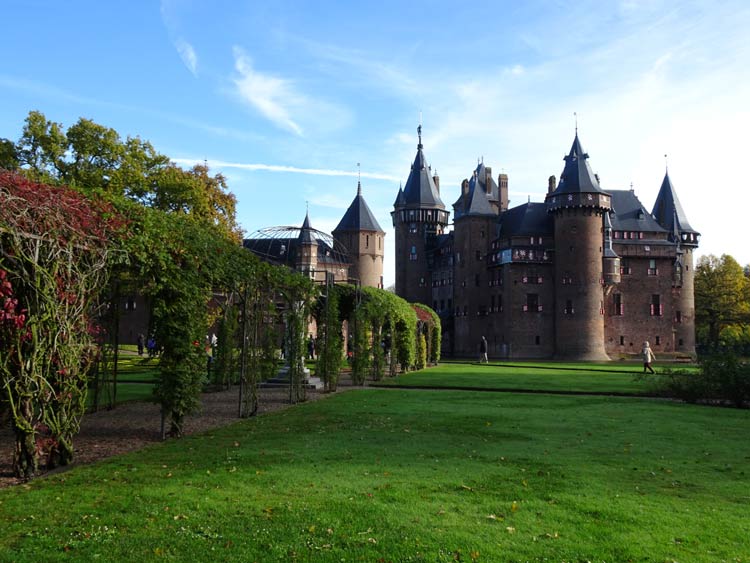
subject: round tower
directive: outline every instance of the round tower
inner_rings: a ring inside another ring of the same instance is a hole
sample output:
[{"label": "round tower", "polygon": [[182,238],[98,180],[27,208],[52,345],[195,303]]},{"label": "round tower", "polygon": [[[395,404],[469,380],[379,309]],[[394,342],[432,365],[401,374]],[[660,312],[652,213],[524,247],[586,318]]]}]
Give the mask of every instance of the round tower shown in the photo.
[{"label": "round tower", "polygon": [[652,213],[657,222],[670,233],[669,239],[674,245],[674,255],[672,292],[674,316],[673,323],[673,348],[675,352],[695,356],[695,317],[693,251],[698,246],[700,234],[692,228],[680,203],[667,171],[659,191]]},{"label": "round tower", "polygon": [[309,277],[314,278],[317,265],[317,242],[313,235],[308,213],[307,212],[304,221],[299,233],[297,242],[298,248],[297,262],[295,265],[296,269]]},{"label": "round tower", "polygon": [[547,195],[546,204],[554,219],[555,257],[555,358],[591,361],[604,361],[609,360],[604,348],[604,325],[603,302],[604,216],[611,208],[611,196],[601,189],[597,178],[591,171],[587,155],[582,149],[577,133],[569,154],[564,158],[565,166],[556,189]]},{"label": "round tower", "polygon": [[396,294],[410,302],[431,303],[431,253],[435,247],[438,235],[442,235],[448,223],[449,214],[440,198],[438,177],[432,175],[424,157],[420,125],[418,129],[419,139],[416,156],[404,189],[400,188],[391,214],[395,233],[395,269]]},{"label": "round tower", "polygon": [[358,181],[357,194],[338,225],[332,233],[336,241],[344,245],[350,262],[349,279],[363,286],[383,288],[383,275],[384,241],[385,233],[378,223],[362,195],[361,182]]}]

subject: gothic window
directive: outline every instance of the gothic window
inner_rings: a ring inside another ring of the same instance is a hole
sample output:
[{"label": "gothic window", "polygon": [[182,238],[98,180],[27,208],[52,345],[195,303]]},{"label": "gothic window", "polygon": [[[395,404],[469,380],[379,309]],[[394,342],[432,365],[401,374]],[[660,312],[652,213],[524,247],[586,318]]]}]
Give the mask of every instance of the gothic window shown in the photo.
[{"label": "gothic window", "polygon": [[624,336],[621,335],[619,339],[620,346],[624,346],[625,342],[625,340]]},{"label": "gothic window", "polygon": [[663,316],[663,305],[660,300],[660,294],[652,294],[651,298],[650,309],[650,316]]},{"label": "gothic window", "polygon": [[613,302],[614,306],[613,315],[618,316],[623,316],[623,309],[622,294],[616,292],[613,296]]},{"label": "gothic window", "polygon": [[677,324],[681,324],[682,322],[682,314],[680,310],[676,310],[678,311],[675,311],[675,317],[674,322]]},{"label": "gothic window", "polygon": [[412,233],[416,233],[418,232],[417,225],[416,223],[410,223],[409,228],[409,232]]},{"label": "gothic window", "polygon": [[657,345],[657,346],[661,344],[660,340],[660,336],[656,336],[655,339],[655,345]]},{"label": "gothic window", "polygon": [[369,235],[366,235],[366,241],[365,248],[369,248],[369,237],[370,239]]},{"label": "gothic window", "polygon": [[409,258],[412,261],[416,261],[417,259],[417,255],[416,246],[412,246]]},{"label": "gothic window", "polygon": [[621,264],[620,271],[621,275],[630,275],[631,273],[631,268],[629,259],[623,258],[621,260]]},{"label": "gothic window", "polygon": [[653,276],[657,275],[658,274],[658,270],[656,266],[656,260],[654,259],[650,259],[649,262],[648,275]]},{"label": "gothic window", "polygon": [[565,306],[564,312],[566,315],[570,315],[574,314],[574,311],[573,304],[572,300],[568,299]]}]

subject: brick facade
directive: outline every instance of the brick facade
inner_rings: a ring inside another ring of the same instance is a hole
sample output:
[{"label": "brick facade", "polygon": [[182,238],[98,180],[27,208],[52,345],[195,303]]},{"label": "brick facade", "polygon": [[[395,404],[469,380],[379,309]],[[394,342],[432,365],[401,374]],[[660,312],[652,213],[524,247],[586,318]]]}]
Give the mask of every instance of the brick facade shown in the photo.
[{"label": "brick facade", "polygon": [[447,355],[476,358],[482,335],[487,338],[490,357],[593,360],[613,359],[639,353],[644,340],[648,340],[657,355],[695,355],[695,318],[693,288],[693,253],[700,235],[689,226],[667,174],[652,213],[647,212],[632,190],[602,190],[576,137],[558,185],[552,176],[545,201],[508,208],[508,177],[502,173],[494,183],[490,168],[480,163],[470,179],[462,182],[460,199],[454,204],[454,230],[445,234],[448,217],[439,195],[439,180],[430,185],[420,139],[417,155],[405,190],[400,190],[392,214],[396,237],[396,293],[408,300],[426,303],[437,311],[443,322],[443,352]]}]

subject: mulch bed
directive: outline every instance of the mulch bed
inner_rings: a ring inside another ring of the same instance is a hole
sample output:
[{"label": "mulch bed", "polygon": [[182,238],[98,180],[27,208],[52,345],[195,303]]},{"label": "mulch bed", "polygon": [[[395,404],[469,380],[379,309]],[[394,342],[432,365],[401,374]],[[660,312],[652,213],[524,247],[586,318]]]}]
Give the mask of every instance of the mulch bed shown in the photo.
[{"label": "mulch bed", "polygon": [[[116,455],[140,449],[149,444],[161,442],[161,418],[158,404],[145,402],[133,402],[120,405],[113,409],[87,414],[83,418],[80,432],[74,441],[74,461],[68,468],[95,462]],[[195,434],[238,421],[238,389],[234,387],[229,390],[202,394],[202,412],[186,418],[185,434]],[[0,428],[0,488],[16,485],[23,482],[12,475],[13,434],[9,424]],[[259,414],[281,410],[290,406],[288,399],[288,389],[259,389]],[[332,395],[316,391],[307,391],[307,401],[318,400]],[[352,389],[350,381],[342,375],[337,393]],[[44,470],[40,470],[40,476],[44,476]]]}]

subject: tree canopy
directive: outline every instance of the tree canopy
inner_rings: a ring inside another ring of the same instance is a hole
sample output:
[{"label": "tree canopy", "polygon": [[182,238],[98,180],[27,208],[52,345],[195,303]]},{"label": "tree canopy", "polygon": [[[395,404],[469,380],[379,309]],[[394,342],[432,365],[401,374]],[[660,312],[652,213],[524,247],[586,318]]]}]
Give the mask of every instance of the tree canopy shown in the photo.
[{"label": "tree canopy", "polygon": [[726,336],[747,333],[746,329],[750,321],[750,280],[743,269],[735,259],[728,255],[723,255],[719,258],[712,255],[700,257],[695,274],[695,298],[697,334],[699,342],[705,346],[714,348],[720,345]]}]

